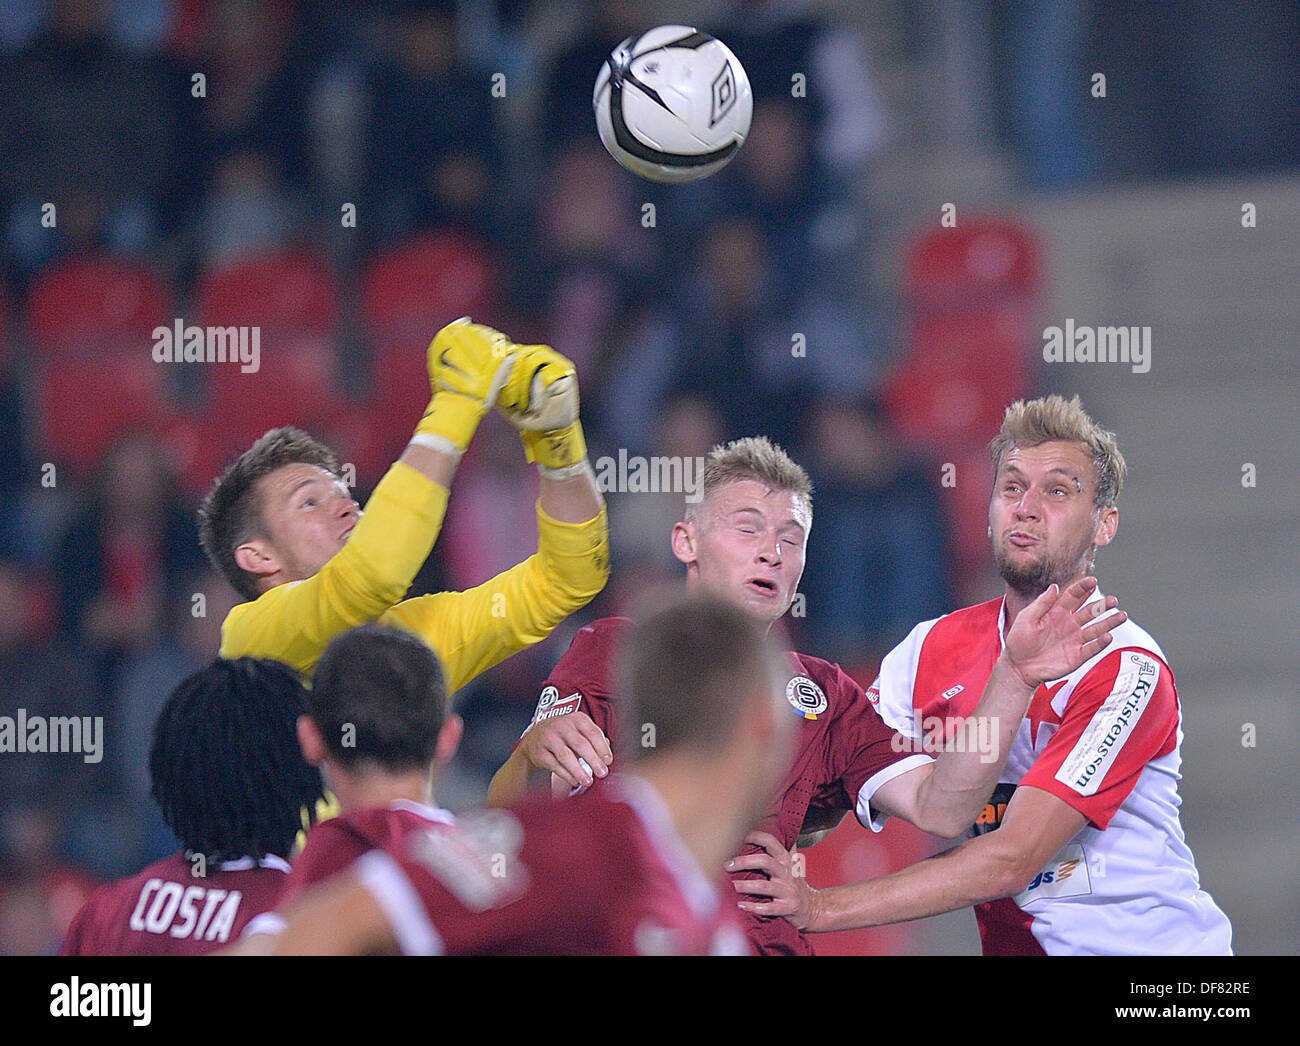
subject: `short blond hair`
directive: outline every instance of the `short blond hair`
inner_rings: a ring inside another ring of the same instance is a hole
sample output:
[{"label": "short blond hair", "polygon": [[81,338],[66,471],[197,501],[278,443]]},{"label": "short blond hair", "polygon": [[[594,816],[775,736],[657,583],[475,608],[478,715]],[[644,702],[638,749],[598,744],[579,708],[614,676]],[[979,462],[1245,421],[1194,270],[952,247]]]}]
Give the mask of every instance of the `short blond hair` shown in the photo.
[{"label": "short blond hair", "polygon": [[[807,512],[809,524],[812,518],[812,484],[805,470],[791,459],[783,449],[764,436],[739,439],[715,446],[710,452],[705,463],[701,504],[720,488],[733,482],[747,480],[755,481],[772,490],[789,492],[797,497]],[[697,504],[687,503],[685,520],[691,521],[696,514]]]},{"label": "short blond hair", "polygon": [[1126,465],[1113,433],[1102,428],[1086,413],[1078,395],[1067,401],[1061,396],[1055,394],[1028,401],[1020,400],[1007,407],[999,434],[990,442],[990,452],[996,476],[1007,452],[1014,449],[1032,447],[1051,441],[1062,441],[1080,444],[1091,456],[1097,480],[1094,502],[1097,509],[1114,507],[1125,477]]}]

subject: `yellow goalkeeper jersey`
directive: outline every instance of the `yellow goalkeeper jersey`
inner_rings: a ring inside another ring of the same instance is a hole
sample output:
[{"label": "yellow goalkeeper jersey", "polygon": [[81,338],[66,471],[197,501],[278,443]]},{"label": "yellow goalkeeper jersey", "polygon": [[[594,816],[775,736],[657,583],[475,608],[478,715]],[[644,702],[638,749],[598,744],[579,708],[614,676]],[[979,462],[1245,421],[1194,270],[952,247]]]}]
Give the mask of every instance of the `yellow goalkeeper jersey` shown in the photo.
[{"label": "yellow goalkeeper jersey", "polygon": [[233,609],[222,626],[221,658],[248,656],[284,661],[309,679],[328,642],[346,630],[373,620],[407,629],[423,638],[440,657],[450,695],[482,672],[515,653],[544,639],[565,617],[588,603],[603,588],[609,569],[608,533],[605,509],[593,520],[574,525],[553,520],[538,506],[539,543],[536,554],[480,586],[461,592],[444,592],[401,600],[437,537],[447,503],[448,490],[402,462],[395,463],[379,483],[344,548],[310,578],[280,585]]}]

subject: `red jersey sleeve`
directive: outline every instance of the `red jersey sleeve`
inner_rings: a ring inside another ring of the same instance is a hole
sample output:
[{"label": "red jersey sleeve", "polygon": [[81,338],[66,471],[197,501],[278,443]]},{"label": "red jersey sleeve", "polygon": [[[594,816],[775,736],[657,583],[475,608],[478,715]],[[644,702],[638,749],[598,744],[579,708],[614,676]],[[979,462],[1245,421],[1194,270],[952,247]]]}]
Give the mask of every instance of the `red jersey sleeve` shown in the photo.
[{"label": "red jersey sleeve", "polygon": [[1176,744],[1179,711],[1177,694],[1171,671],[1154,653],[1140,648],[1128,648],[1108,653],[1085,675],[1068,698],[1060,726],[1021,782],[1052,793],[1086,816],[1092,824],[1103,831],[1132,790],[1148,762],[1173,750]]},{"label": "red jersey sleeve", "polygon": [[869,802],[876,790],[893,778],[931,760],[930,756],[915,751],[916,746],[886,724],[863,688],[838,666],[800,655],[805,672],[830,694],[834,717],[826,733],[825,783],[814,796],[811,807],[853,811],[863,825],[879,832],[887,818],[871,809]]},{"label": "red jersey sleeve", "polygon": [[587,714],[613,745],[616,740],[616,725],[611,699],[611,667],[618,638],[631,622],[625,618],[605,618],[580,629],[567,650],[545,681],[530,726],[544,719],[566,715],[579,710]]}]

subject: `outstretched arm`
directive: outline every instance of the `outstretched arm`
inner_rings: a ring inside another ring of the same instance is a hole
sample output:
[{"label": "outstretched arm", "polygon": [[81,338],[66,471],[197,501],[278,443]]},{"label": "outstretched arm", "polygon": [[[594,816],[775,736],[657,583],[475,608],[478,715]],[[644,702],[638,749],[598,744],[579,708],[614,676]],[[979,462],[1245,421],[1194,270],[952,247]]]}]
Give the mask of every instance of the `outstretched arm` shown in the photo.
[{"label": "outstretched arm", "polygon": [[[940,856],[880,879],[815,892],[793,875],[794,862],[770,835],[756,842],[767,852],[736,857],[730,866],[738,870],[758,869],[772,878],[736,883],[739,891],[773,898],[771,905],[753,909],[769,915],[785,915],[798,925],[821,931],[917,918],[988,900],[1020,894],[1069,839],[1088,824],[1103,831],[1132,792],[1150,761],[1175,749],[1178,726],[1178,699],[1170,671],[1158,656],[1142,647],[1125,647],[1101,657],[1068,696],[1059,726],[1017,786],[999,827]],[[1099,754],[1099,738],[1109,739]]]},{"label": "outstretched arm", "polygon": [[1016,790],[1000,828],[931,858],[881,878],[818,890],[793,873],[800,869],[776,839],[766,833],[754,833],[747,840],[763,847],[765,852],[738,857],[728,864],[728,870],[757,870],[767,873],[768,879],[735,880],[732,885],[740,893],[770,900],[743,899],[738,907],[765,916],[784,916],[806,933],[845,930],[921,918],[1020,893],[1027,888],[1035,875],[1087,823],[1084,815],[1047,791],[1027,786]]},{"label": "outstretched arm", "polygon": [[383,615],[382,622],[403,627],[423,637],[442,659],[449,693],[507,657],[546,638],[565,617],[584,606],[603,588],[608,574],[608,538],[605,512],[585,523],[571,524],[553,520],[538,508],[539,546],[536,554],[481,585],[462,592],[443,592],[404,600]]},{"label": "outstretched arm", "polygon": [[537,465],[541,478],[540,501],[542,510],[559,522],[582,523],[598,517],[604,504],[587,458],[587,449],[579,415],[579,391],[575,367],[567,358],[546,345],[517,346],[519,357],[499,397],[499,409],[520,433],[527,460]]},{"label": "outstretched arm", "polygon": [[1016,617],[977,709],[966,722],[990,727],[977,733],[990,742],[986,747],[966,743],[943,752],[937,760],[903,774],[881,786],[871,798],[871,806],[885,813],[900,817],[931,833],[950,838],[962,834],[974,821],[996,785],[1033,694],[1041,683],[1068,675],[1106,647],[1111,642],[1111,631],[1127,618],[1122,611],[1101,616],[1119,605],[1114,597],[1087,602],[1098,582],[1086,576],[1061,590],[1052,585]]},{"label": "outstretched arm", "polygon": [[442,658],[451,691],[518,651],[545,638],[566,617],[587,604],[604,586],[609,572],[608,528],[605,507],[586,457],[586,447],[578,415],[578,381],[571,362],[547,346],[515,346],[519,356],[500,395],[499,407],[520,431],[529,460],[537,464],[542,478],[538,508],[539,542],[537,554],[482,585],[461,593],[445,592],[406,601],[391,610],[384,620],[404,626],[424,637]]}]

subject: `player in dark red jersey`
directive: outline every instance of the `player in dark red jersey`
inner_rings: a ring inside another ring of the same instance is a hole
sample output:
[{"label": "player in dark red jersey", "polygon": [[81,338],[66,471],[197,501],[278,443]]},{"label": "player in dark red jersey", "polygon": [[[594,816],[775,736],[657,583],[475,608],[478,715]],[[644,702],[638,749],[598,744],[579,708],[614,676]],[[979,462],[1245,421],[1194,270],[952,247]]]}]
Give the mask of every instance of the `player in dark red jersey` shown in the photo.
[{"label": "player in dark red jersey", "polygon": [[299,810],[314,808],[323,791],[319,772],[304,761],[295,734],[297,719],[305,710],[305,694],[296,672],[277,662],[244,658],[218,661],[182,682],[172,693],[157,719],[150,757],[151,789],[166,822],[184,846],[182,851],[146,867],[141,873],[98,888],[73,920],[60,955],[196,955],[210,953],[238,937],[248,922],[275,902],[289,869],[288,860],[302,825]]},{"label": "player in dark red jersey", "polygon": [[306,888],[343,870],[372,848],[396,848],[410,832],[453,824],[451,813],[435,807],[432,788],[434,768],[454,756],[463,730],[460,716],[448,715],[445,681],[436,655],[420,638],[402,629],[371,623],[334,638],[318,663],[312,689],[307,696],[307,713],[297,723],[302,752],[310,764],[321,767],[325,783],[339,801],[340,815],[318,822],[309,832],[302,852],[295,858],[275,909],[253,920],[246,933],[271,932],[284,924],[278,911]]},{"label": "player in dark red jersey", "polygon": [[[1107,644],[1109,631],[1124,615],[1096,616],[1117,605],[1113,598],[1082,607],[1094,583],[1088,578],[1066,591],[1047,590],[1012,634],[986,683],[975,717],[989,725],[985,746],[968,745],[935,758],[886,726],[860,686],[837,666],[804,654],[789,654],[782,689],[800,721],[797,753],[763,826],[789,848],[806,832],[835,824],[845,811],[855,811],[861,823],[878,832],[889,816],[899,816],[934,834],[951,838],[968,828],[992,792],[1018,725],[1039,682],[1068,673]],[[811,487],[805,472],[780,449],[762,437],[738,440],[709,454],[701,499],[672,530],[672,550],[686,566],[688,584],[732,601],[769,628],[791,607],[801,574],[812,514]],[[611,617],[582,628],[545,683],[532,725],[494,779],[489,798],[495,805],[516,800],[540,771],[571,788],[586,788],[609,771],[614,755],[606,739],[617,735],[621,716],[608,673],[614,650],[629,621]],[[808,940],[785,920],[746,914],[751,941],[764,954],[810,954]],[[663,670],[676,670],[670,657]],[[701,697],[695,707],[709,709]]]},{"label": "player in dark red jersey", "polygon": [[[795,725],[782,698],[784,659],[747,614],[715,598],[696,595],[647,617],[624,640],[619,673],[627,723],[624,765],[600,788],[564,804],[536,798],[513,813],[491,809],[448,830],[415,833],[402,846],[372,851],[347,872],[303,895],[286,912],[288,924],[276,942],[276,954],[358,953],[399,950],[409,954],[742,954],[749,950],[720,865],[760,816],[790,760]],[[695,715],[697,701],[707,702],[711,715]]]}]

